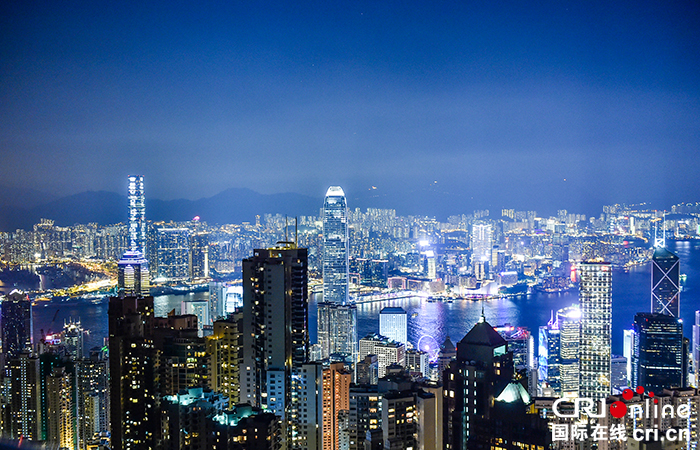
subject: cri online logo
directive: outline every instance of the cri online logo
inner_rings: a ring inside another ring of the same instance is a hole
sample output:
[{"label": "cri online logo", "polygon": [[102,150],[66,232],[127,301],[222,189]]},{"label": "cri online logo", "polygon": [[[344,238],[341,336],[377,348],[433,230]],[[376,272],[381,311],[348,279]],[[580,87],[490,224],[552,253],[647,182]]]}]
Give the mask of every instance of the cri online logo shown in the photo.
[{"label": "cri online logo", "polygon": [[[645,393],[645,389],[639,385],[634,392],[630,389],[625,389],[622,394],[622,398],[626,401],[631,401],[636,393],[646,400],[641,404],[636,403],[629,406],[624,401],[617,401],[611,404],[609,408],[610,414],[615,418],[619,419],[624,417],[629,413],[631,417],[638,418],[663,418],[670,417],[689,418],[690,414],[690,405],[681,403],[674,409],[673,405],[664,405],[659,412],[658,400],[651,391]],[[567,414],[559,409],[559,404],[567,401],[563,398],[559,398],[553,404],[553,412],[557,417],[568,418],[578,418],[580,411],[585,412],[588,417],[595,418],[602,418],[606,416],[605,407],[605,399],[599,399],[597,408],[593,399],[585,398],[577,398],[573,399],[574,409],[571,414]]]},{"label": "cri online logo", "polygon": [[[627,414],[628,410],[627,405],[621,401],[617,401],[610,405],[610,412],[612,416],[618,419],[623,417]],[[624,400],[628,401],[632,399],[635,393],[630,388],[623,390],[622,396]],[[636,389],[636,393],[643,396],[645,392],[645,388],[639,385]],[[646,394],[649,399],[653,398],[654,403],[658,405],[658,399],[654,398],[654,393],[650,391]]]}]

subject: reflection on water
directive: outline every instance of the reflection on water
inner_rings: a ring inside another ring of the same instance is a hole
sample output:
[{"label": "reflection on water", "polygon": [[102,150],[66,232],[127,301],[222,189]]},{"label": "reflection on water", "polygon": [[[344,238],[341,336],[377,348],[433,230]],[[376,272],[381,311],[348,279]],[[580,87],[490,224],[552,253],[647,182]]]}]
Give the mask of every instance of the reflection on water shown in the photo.
[{"label": "reflection on water", "polygon": [[[430,302],[419,297],[358,305],[358,339],[371,332],[379,332],[379,311],[386,306],[400,306],[408,312],[408,338],[415,346],[422,335],[430,335],[441,344],[448,335],[455,344],[467,333],[480,317],[482,305],[478,302],[468,300],[451,303]],[[498,299],[484,302],[483,306],[487,321],[495,326],[507,323],[528,327],[536,336],[539,326],[547,324],[551,312],[578,302],[577,291],[558,294],[536,293],[522,297]],[[613,352],[619,355],[622,351],[622,330],[631,326],[635,313],[648,311],[650,307],[650,265],[632,267],[629,272],[615,271],[613,275]],[[40,329],[59,331],[68,318],[80,318],[83,326],[92,332],[86,338],[86,349],[102,345],[102,338],[108,335],[107,311],[109,306],[106,302],[96,305],[88,301],[41,303],[33,309],[35,340],[40,338]],[[681,314],[685,324],[684,333],[690,337],[695,310],[700,309],[700,243],[688,242],[669,243],[669,249],[677,253],[681,260],[681,272],[687,274],[686,286],[681,294]],[[208,300],[208,291],[178,295],[165,295],[154,298],[156,316],[164,316],[173,309],[179,314],[182,300]],[[316,300],[311,298],[309,312],[309,324],[311,341],[316,342]]]}]

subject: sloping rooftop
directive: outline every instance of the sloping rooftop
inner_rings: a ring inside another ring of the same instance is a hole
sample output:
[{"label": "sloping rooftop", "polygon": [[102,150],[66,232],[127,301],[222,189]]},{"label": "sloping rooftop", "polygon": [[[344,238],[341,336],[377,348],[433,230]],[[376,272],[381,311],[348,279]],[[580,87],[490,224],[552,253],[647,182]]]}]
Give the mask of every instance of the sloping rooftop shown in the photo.
[{"label": "sloping rooftop", "polygon": [[479,320],[474,326],[459,343],[458,346],[461,344],[467,344],[486,345],[492,347],[499,347],[507,343],[505,339],[497,332],[493,328],[489,323],[484,320]]},{"label": "sloping rooftop", "polygon": [[675,260],[679,259],[679,257],[665,248],[661,247],[656,247],[653,254],[653,259],[668,259]]}]

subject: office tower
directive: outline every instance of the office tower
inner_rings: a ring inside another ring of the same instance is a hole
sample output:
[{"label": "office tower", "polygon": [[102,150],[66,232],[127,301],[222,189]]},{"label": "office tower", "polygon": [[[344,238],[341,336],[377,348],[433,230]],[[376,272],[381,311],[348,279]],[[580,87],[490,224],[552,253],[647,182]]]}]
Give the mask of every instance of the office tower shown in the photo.
[{"label": "office tower", "polygon": [[358,352],[357,345],[357,310],[355,304],[348,304],[344,305],[335,303],[321,302],[318,305],[318,342],[321,352],[321,359],[329,358],[332,355],[343,355],[354,364],[358,360],[357,356]]},{"label": "office tower", "polygon": [[148,266],[148,262],[140,251],[136,250],[127,250],[118,262],[118,288],[120,295],[129,296],[145,296],[149,295],[150,287],[150,275]]},{"label": "office tower", "polygon": [[18,290],[14,290],[2,297],[1,304],[0,325],[2,329],[2,351],[5,362],[17,356],[22,352],[31,348],[33,331],[32,325],[31,302],[26,294]]},{"label": "office tower", "polygon": [[133,175],[129,177],[128,193],[129,209],[129,249],[132,251],[137,251],[146,256],[146,230],[145,207],[144,182],[143,176],[137,175]]},{"label": "office tower", "polygon": [[380,311],[379,320],[379,334],[397,342],[401,343],[405,345],[408,343],[407,336],[407,315],[406,311],[399,307],[385,307]]},{"label": "office tower", "polygon": [[324,397],[323,364],[315,362],[300,365],[297,370],[298,384],[297,388],[293,393],[295,402],[299,402],[297,409],[298,416],[291,426],[294,426],[292,448],[307,450],[319,450],[323,449],[324,431]]},{"label": "office tower", "polygon": [[543,394],[551,389],[552,395],[561,396],[561,390],[560,367],[559,361],[560,357],[560,331],[555,320],[550,320],[547,326],[541,326],[539,332],[538,372],[538,379],[540,383],[540,389]]},{"label": "office tower", "polygon": [[293,370],[308,360],[308,335],[307,250],[286,242],[270,249],[255,249],[253,258],[243,259],[242,357],[243,361],[241,375],[241,401],[266,409],[282,418],[283,424],[291,418],[292,378]]},{"label": "office tower", "polygon": [[339,417],[342,411],[349,411],[349,396],[350,386],[352,379],[352,373],[346,369],[344,363],[332,363],[329,367],[323,370],[323,421],[322,425],[323,431],[323,450],[333,450],[339,448]]},{"label": "office tower", "polygon": [[484,315],[456,346],[457,356],[444,371],[443,378],[444,390],[446,394],[443,399],[444,413],[444,426],[443,437],[445,445],[452,449],[466,449],[477,419],[489,420],[493,403],[500,392],[511,380],[514,372],[512,353],[508,351],[508,342],[485,320]]},{"label": "office tower", "polygon": [[221,393],[227,397],[231,405],[241,404],[240,397],[241,335],[242,315],[238,313],[226,319],[220,319],[214,322],[212,335],[207,337],[207,352],[210,356],[211,377],[210,384],[214,391]]},{"label": "office tower", "polygon": [[60,448],[74,448],[75,440],[74,415],[73,388],[73,384],[71,374],[65,371],[65,367],[54,367],[52,371],[46,378],[46,387],[47,433],[46,440]]},{"label": "office tower", "polygon": [[559,366],[560,392],[561,397],[573,398],[577,395],[579,388],[579,357],[581,334],[581,310],[575,306],[564,308],[557,312],[557,323],[559,331],[559,358],[558,362]]},{"label": "office tower", "polygon": [[424,254],[425,259],[424,262],[424,271],[425,275],[430,281],[434,281],[437,277],[437,264],[435,252],[432,250],[426,250]]},{"label": "office tower", "polygon": [[190,240],[190,254],[191,268],[190,278],[193,279],[209,278],[209,257],[208,253],[209,245],[209,234],[204,232],[197,232],[192,234]]},{"label": "office tower", "polygon": [[361,361],[368,355],[377,355],[378,363],[378,377],[382,378],[386,375],[387,367],[392,364],[397,364],[401,366],[405,365],[405,345],[382,336],[375,333],[366,336],[359,341],[359,357]]},{"label": "office tower", "polygon": [[473,265],[478,262],[484,263],[490,260],[492,245],[492,227],[490,224],[482,223],[474,223],[472,226],[471,240],[472,258],[472,263]]},{"label": "office tower", "polygon": [[347,210],[347,204],[344,192],[340,186],[330,186],[327,192],[324,203],[323,216],[323,302],[346,305],[348,301],[348,270],[349,262]]},{"label": "office tower", "polygon": [[678,319],[670,315],[651,313],[636,313],[634,321],[634,352],[632,356],[632,386],[643,386],[647,389],[658,392],[668,388],[683,387],[683,339],[682,326]]},{"label": "office tower", "polygon": [[680,270],[680,260],[678,256],[662,247],[656,247],[652,256],[651,275],[651,312],[669,315],[678,318],[679,316]]},{"label": "office tower", "polygon": [[632,357],[634,353],[635,337],[635,333],[634,329],[627,329],[623,331],[623,355],[626,359],[626,378],[628,386],[631,386],[632,378]]},{"label": "office tower", "polygon": [[157,228],[157,278],[169,281],[181,281],[188,280],[190,276],[190,230],[186,228]]},{"label": "office tower", "polygon": [[13,439],[25,438],[31,440],[43,440],[42,425],[40,359],[26,350],[18,353],[11,358],[6,360],[6,366],[7,412],[4,431],[4,435]]},{"label": "office tower", "polygon": [[694,384],[697,388],[700,384],[700,310],[695,312],[695,323],[693,326],[692,351],[692,356],[694,364],[694,369],[695,377]]},{"label": "office tower", "polygon": [[109,326],[109,351],[111,426],[112,449],[119,450],[154,449],[159,438],[160,422],[158,402],[159,398],[156,382],[157,353],[154,345],[153,334],[154,320],[153,297],[111,297],[108,310]]},{"label": "office tower", "polygon": [[580,263],[579,270],[580,281],[579,296],[581,315],[581,335],[579,351],[580,361],[579,396],[596,400],[606,397],[611,394],[611,339],[612,317],[612,269],[610,263],[596,262]]}]

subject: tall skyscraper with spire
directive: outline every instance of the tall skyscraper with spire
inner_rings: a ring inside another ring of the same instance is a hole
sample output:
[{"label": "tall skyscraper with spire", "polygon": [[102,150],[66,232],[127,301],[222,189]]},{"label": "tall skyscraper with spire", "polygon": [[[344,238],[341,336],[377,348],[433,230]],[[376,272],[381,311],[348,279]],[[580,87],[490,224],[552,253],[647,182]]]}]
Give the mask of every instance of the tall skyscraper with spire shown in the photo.
[{"label": "tall skyscraper with spire", "polygon": [[581,315],[581,338],[579,346],[580,363],[579,370],[579,396],[597,400],[606,397],[611,394],[611,343],[612,321],[612,269],[610,263],[598,262],[586,262],[579,266],[580,281],[579,296]]},{"label": "tall skyscraper with spire", "polygon": [[324,203],[323,218],[323,243],[324,247],[323,264],[323,302],[345,305],[348,300],[348,279],[349,253],[348,249],[347,204],[343,189],[339,186],[330,186],[327,192]]},{"label": "tall skyscraper with spire", "polygon": [[324,246],[323,263],[323,302],[318,304],[318,338],[321,349],[321,358],[327,358],[333,354],[341,354],[350,359],[353,365],[357,362],[357,342],[356,309],[354,305],[349,304],[348,284],[349,258],[348,215],[347,203],[343,189],[339,186],[330,186],[326,194],[323,210],[323,242]]}]

